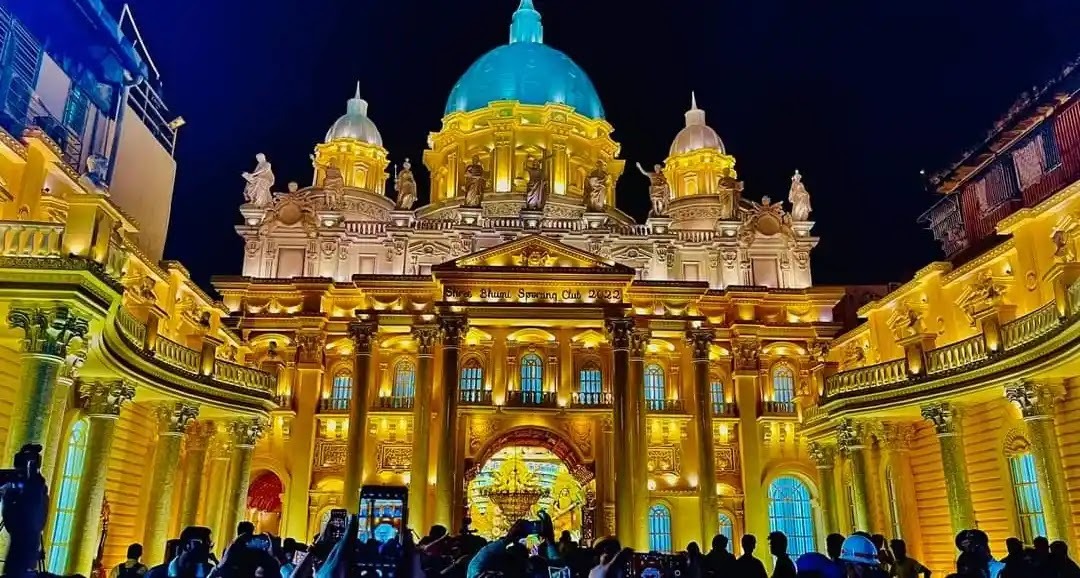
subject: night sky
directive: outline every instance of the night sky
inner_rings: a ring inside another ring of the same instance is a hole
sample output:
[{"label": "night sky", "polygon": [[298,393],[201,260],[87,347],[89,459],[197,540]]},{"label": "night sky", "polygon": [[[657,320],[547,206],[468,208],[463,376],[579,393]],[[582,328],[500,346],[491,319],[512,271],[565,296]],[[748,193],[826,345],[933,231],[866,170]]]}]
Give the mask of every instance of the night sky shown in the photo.
[{"label": "night sky", "polygon": [[[985,133],[1022,91],[1051,77],[1080,50],[1080,3],[1075,0],[741,1],[702,0],[629,3],[624,0],[534,0],[544,19],[545,42],[567,53],[592,77],[629,168],[619,182],[617,206],[641,221],[647,209],[647,182],[631,165],[661,162],[683,121],[691,89],[733,156],[748,197],[786,198],[792,172],[799,168],[812,197],[819,246],[811,256],[816,285],[902,281],[941,252],[916,219],[934,200],[918,173],[946,167]],[[239,173],[253,169],[255,152],[267,153],[282,191],[289,180],[311,184],[310,151],[344,109],[357,81],[394,163],[410,157],[418,167],[428,133],[439,129],[446,99],[457,78],[483,53],[507,40],[509,21],[518,0],[319,0],[254,2],[249,0],[131,0],[131,7],[163,79],[165,100],[173,113],[187,119],[178,139],[178,172],[166,258],[180,260],[206,288],[211,275],[239,274],[243,244],[234,231],[244,183]],[[420,167],[421,203],[426,199],[426,170]],[[121,2],[106,0],[115,15]]]}]

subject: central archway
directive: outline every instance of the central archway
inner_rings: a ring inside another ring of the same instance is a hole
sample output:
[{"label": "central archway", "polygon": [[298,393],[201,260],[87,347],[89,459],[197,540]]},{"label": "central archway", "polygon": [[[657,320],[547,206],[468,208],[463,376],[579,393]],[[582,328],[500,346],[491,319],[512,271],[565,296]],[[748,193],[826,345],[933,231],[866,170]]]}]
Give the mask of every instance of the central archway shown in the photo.
[{"label": "central archway", "polygon": [[576,540],[591,539],[595,504],[594,466],[587,462],[570,442],[554,431],[537,427],[524,427],[512,430],[492,440],[469,465],[465,479],[466,509],[476,532],[489,539],[501,536],[518,517],[534,518],[541,508],[552,516],[557,536],[565,529]]}]

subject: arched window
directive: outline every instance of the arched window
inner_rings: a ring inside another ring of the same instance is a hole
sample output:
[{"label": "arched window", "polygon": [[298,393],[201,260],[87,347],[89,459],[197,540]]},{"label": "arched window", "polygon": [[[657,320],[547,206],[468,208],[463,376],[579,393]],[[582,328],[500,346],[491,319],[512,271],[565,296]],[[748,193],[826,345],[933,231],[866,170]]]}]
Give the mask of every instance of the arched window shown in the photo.
[{"label": "arched window", "polygon": [[646,405],[648,409],[662,409],[666,394],[664,369],[659,364],[653,363],[646,367],[644,376],[645,384],[645,395]]},{"label": "arched window", "polygon": [[461,370],[459,388],[463,392],[480,392],[483,388],[483,368],[478,359],[474,358],[470,358],[464,365]]},{"label": "arched window", "polygon": [[590,394],[599,395],[602,390],[602,377],[601,370],[595,362],[589,361],[583,365],[579,373],[579,392],[583,394]]},{"label": "arched window", "polygon": [[773,401],[788,403],[793,401],[795,396],[795,382],[793,370],[787,364],[780,364],[775,367],[772,378],[773,388]]},{"label": "arched window", "polygon": [[652,552],[671,553],[672,549],[672,523],[670,510],[664,504],[654,504],[649,511],[649,550]]},{"label": "arched window", "polygon": [[770,530],[783,532],[787,536],[789,545],[789,553],[794,559],[805,553],[815,551],[815,531],[810,492],[803,482],[794,477],[784,476],[775,479],[769,486],[769,508]]},{"label": "arched window", "polygon": [[885,480],[889,512],[892,525],[893,536],[902,537],[903,535],[899,511],[899,502],[893,466],[886,466],[885,473]]},{"label": "arched window", "polygon": [[854,475],[849,465],[845,470],[843,478],[844,480],[845,494],[851,527],[853,531],[866,531],[866,529],[857,527],[858,514],[857,507],[857,499],[854,480]]},{"label": "arched window", "polygon": [[711,381],[710,386],[710,398],[713,408],[713,412],[716,414],[721,414],[725,404],[725,397],[724,386],[722,382],[718,377],[714,377]]},{"label": "arched window", "polygon": [[521,358],[520,375],[520,389],[523,393],[539,395],[543,390],[543,362],[540,356],[534,353],[530,353]]},{"label": "arched window", "polygon": [[78,420],[72,427],[65,454],[59,492],[57,496],[48,562],[48,572],[61,575],[66,574],[66,566],[72,540],[72,526],[76,509],[76,503],[86,458],[87,437],[89,425],[86,420]]},{"label": "arched window", "polygon": [[331,396],[331,400],[345,404],[351,399],[352,385],[352,379],[351,374],[347,371],[339,371],[335,376],[332,383]]},{"label": "arched window", "polygon": [[413,398],[415,394],[415,369],[412,363],[405,360],[401,360],[395,366],[392,396],[396,398]]},{"label": "arched window", "polygon": [[726,513],[720,513],[718,517],[718,533],[728,538],[729,542],[733,539],[734,533],[734,528],[732,519]]},{"label": "arched window", "polygon": [[1025,543],[1031,544],[1035,537],[1047,535],[1047,531],[1044,512],[1043,500],[1039,490],[1037,472],[1033,455],[1029,452],[1014,454],[1008,458],[1011,479],[1014,491],[1021,537]]}]

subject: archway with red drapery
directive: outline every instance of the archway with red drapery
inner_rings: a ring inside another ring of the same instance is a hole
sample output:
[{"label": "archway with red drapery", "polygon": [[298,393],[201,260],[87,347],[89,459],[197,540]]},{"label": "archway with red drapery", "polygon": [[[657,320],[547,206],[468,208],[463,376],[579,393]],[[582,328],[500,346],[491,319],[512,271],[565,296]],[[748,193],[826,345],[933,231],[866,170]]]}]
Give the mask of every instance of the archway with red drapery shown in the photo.
[{"label": "archway with red drapery", "polygon": [[249,487],[247,499],[247,507],[248,519],[255,524],[257,532],[266,532],[279,535],[282,509],[282,498],[284,491],[283,483],[277,475],[270,471],[264,471],[253,479]]}]

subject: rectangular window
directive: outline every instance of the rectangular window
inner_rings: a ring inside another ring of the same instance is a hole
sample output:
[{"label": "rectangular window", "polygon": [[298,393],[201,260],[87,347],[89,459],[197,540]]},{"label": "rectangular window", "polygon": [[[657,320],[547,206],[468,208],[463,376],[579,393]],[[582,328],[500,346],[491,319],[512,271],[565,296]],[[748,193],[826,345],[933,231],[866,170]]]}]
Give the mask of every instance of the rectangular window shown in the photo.
[{"label": "rectangular window", "polygon": [[753,285],[762,286],[773,288],[779,287],[779,272],[777,260],[773,258],[757,257],[752,259],[752,263]]},{"label": "rectangular window", "polygon": [[1008,461],[1014,490],[1020,534],[1025,543],[1030,545],[1035,537],[1046,536],[1047,532],[1044,511],[1043,502],[1038,485],[1037,474],[1034,457],[1030,452],[1010,457]]},{"label": "rectangular window", "polygon": [[279,248],[277,267],[275,276],[278,278],[287,278],[303,276],[304,267],[305,261],[306,249],[302,248]]},{"label": "rectangular window", "polygon": [[683,263],[683,281],[699,281],[699,267],[698,263],[691,262],[691,263]]},{"label": "rectangular window", "polygon": [[711,381],[710,386],[710,396],[713,407],[713,413],[718,415],[723,413],[723,410],[726,402],[725,399],[723,383],[719,379]]},{"label": "rectangular window", "polygon": [[373,255],[361,255],[359,258],[359,274],[364,275],[376,274],[376,257]]}]

